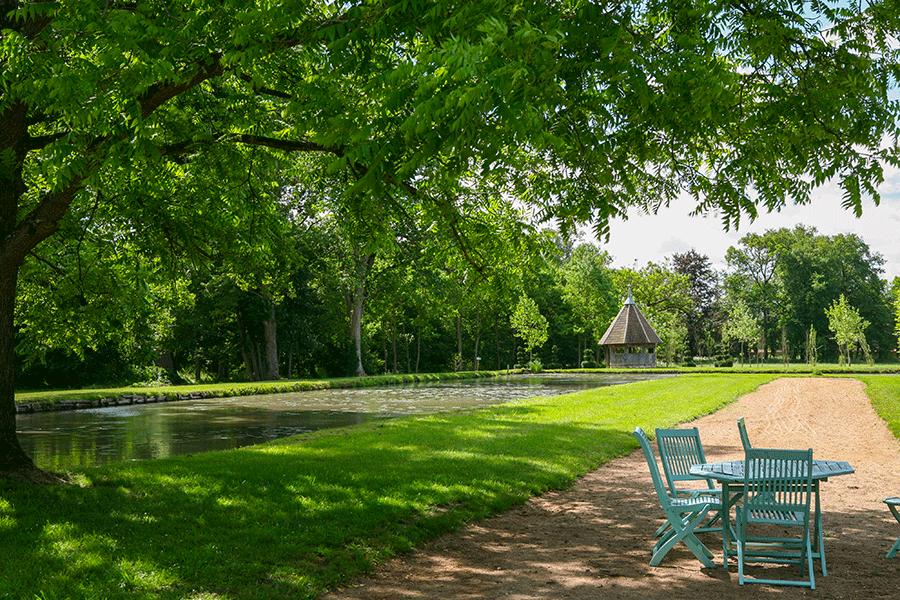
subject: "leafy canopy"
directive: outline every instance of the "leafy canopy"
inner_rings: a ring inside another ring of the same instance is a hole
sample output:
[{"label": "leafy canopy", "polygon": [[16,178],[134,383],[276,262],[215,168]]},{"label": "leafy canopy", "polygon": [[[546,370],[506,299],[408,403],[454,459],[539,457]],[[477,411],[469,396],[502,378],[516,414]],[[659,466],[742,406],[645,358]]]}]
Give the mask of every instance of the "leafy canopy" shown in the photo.
[{"label": "leafy canopy", "polygon": [[484,0],[477,2],[388,0],[259,2],[196,0],[189,3],[3,2],[1,119],[28,124],[0,144],[6,178],[14,182],[26,213],[44,200],[99,184],[98,176],[177,156],[187,166],[209,143],[262,145],[288,152],[317,152],[331,157],[329,169],[355,173],[354,188],[372,203],[384,203],[386,194],[424,193],[435,214],[446,220],[462,214],[453,192],[462,184],[510,192],[532,204],[539,218],[594,223],[602,234],[609,218],[635,205],[652,210],[686,192],[696,198],[698,211],[718,210],[727,226],[789,201],[808,202],[813,188],[833,179],[845,190],[845,204],[858,213],[866,196],[877,200],[884,164],[897,164],[895,147],[897,103],[886,95],[896,79],[896,52],[890,42],[897,18],[887,1],[849,7],[844,2],[628,0],[563,2]]}]

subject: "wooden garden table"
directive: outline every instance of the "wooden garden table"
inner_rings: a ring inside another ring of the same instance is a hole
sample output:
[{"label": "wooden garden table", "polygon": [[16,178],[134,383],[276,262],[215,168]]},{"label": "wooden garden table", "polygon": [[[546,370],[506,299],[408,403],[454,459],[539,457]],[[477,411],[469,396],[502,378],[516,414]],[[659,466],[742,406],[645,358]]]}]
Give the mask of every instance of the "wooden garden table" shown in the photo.
[{"label": "wooden garden table", "polygon": [[[725,568],[728,568],[728,554],[736,555],[736,551],[729,549],[730,509],[739,500],[743,493],[745,460],[698,464],[690,467],[690,474],[698,477],[712,479],[722,484],[722,498],[721,521],[723,525],[723,560]],[[821,511],[819,493],[819,483],[825,481],[830,477],[841,475],[851,474],[855,472],[849,463],[844,461],[814,460],[812,478],[815,497],[814,540],[817,540],[817,550],[813,552],[813,559],[819,559],[823,575],[827,575],[824,551],[824,545],[821,524]]]}]

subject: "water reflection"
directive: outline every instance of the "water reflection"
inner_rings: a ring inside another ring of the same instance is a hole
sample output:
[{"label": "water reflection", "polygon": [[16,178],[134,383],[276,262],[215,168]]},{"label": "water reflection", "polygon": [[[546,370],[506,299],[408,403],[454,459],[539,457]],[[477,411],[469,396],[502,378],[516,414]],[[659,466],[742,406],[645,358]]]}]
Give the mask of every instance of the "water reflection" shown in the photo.
[{"label": "water reflection", "polygon": [[66,412],[40,413],[18,415],[19,442],[40,467],[53,470],[131,460],[142,460],[216,450],[231,449],[316,430],[359,424],[401,415],[430,413],[478,407],[538,396],[562,394],[584,389],[658,377],[662,375],[542,374],[499,379],[447,382],[378,388],[337,389],[233,398],[224,398],[103,408]]}]

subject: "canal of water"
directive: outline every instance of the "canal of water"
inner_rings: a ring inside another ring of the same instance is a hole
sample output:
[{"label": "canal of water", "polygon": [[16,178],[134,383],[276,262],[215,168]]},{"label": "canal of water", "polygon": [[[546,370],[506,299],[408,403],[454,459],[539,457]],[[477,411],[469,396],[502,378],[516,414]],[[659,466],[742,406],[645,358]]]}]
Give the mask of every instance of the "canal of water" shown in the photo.
[{"label": "canal of water", "polygon": [[18,438],[22,446],[42,469],[55,470],[133,460],[143,460],[242,447],[302,433],[369,422],[404,415],[423,414],[480,407],[533,397],[569,393],[580,390],[668,376],[649,374],[542,374],[493,379],[447,382],[374,388],[334,389],[254,396],[209,399],[17,415]]}]

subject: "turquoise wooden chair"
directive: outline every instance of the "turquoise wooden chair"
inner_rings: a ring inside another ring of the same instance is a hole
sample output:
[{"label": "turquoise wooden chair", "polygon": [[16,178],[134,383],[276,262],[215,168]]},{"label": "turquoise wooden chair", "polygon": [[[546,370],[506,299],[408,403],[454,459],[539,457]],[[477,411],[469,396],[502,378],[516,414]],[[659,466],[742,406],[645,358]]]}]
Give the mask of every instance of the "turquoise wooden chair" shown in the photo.
[{"label": "turquoise wooden chair", "polygon": [[752,447],[747,433],[746,428],[743,417],[740,417],[737,422],[739,433],[741,440],[743,448],[745,452]]},{"label": "turquoise wooden chair", "polygon": [[[900,507],[900,498],[897,497],[885,498],[884,501],[888,506],[894,517],[900,522],[900,510],[897,509]],[[900,538],[899,536],[885,557],[892,558],[897,555],[898,551],[900,551]]]},{"label": "turquoise wooden chair", "polygon": [[[810,508],[812,493],[812,449],[804,451],[795,450],[751,449],[746,451],[743,491],[743,506],[735,506],[739,583],[759,583],[808,587],[815,590],[810,525]],[[801,577],[806,573],[806,580],[752,578],[744,574],[747,561],[767,563],[799,564]],[[790,528],[801,528],[802,534],[796,537],[789,537]]]},{"label": "turquoise wooden chair", "polygon": [[[690,474],[691,465],[707,463],[698,430],[695,426],[689,429],[655,429],[656,439],[664,474],[671,496],[676,498],[685,497],[714,496],[716,502],[721,502],[721,491],[712,479],[698,477]],[[705,525],[695,530],[696,532],[711,531],[721,531],[721,527],[711,527],[720,517],[720,513],[715,513]],[[658,531],[656,535],[661,535],[664,531]]]},{"label": "turquoise wooden chair", "polygon": [[669,495],[662,480],[650,442],[646,433],[639,426],[632,432],[639,442],[644,453],[658,499],[665,515],[669,529],[655,544],[652,553],[650,566],[658,566],[668,551],[682,541],[705,567],[713,568],[712,554],[708,549],[695,535],[695,530],[706,518],[710,511],[720,511],[721,505],[713,496],[701,496],[689,498],[674,498]]},{"label": "turquoise wooden chair", "polygon": [[[817,550],[813,558],[818,558],[823,576],[827,576],[827,569],[824,545],[824,535],[821,518],[821,505],[818,481],[813,481],[813,493],[815,498],[814,525],[814,539],[816,540]],[[745,452],[752,448],[743,417],[737,419],[737,424],[743,448]]]}]

